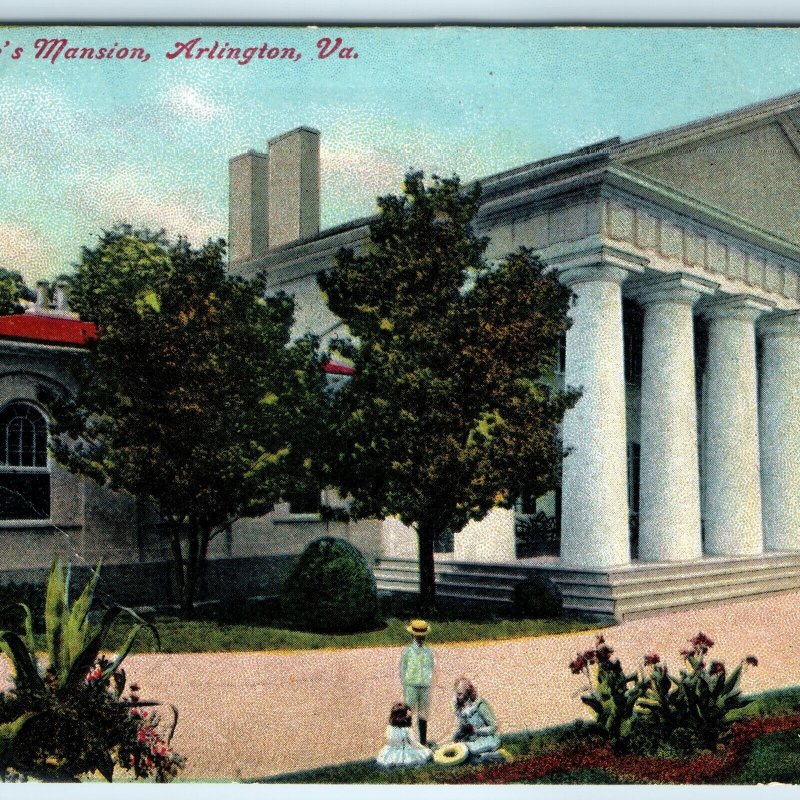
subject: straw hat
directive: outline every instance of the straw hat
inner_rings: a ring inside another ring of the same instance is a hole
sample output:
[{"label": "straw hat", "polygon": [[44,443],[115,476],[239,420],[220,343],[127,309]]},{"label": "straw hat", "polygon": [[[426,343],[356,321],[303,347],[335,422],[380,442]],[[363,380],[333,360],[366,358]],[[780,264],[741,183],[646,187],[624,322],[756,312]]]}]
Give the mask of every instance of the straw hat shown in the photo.
[{"label": "straw hat", "polygon": [[413,619],[406,628],[408,632],[416,636],[424,636],[428,634],[430,630],[430,626],[426,621],[419,619]]}]

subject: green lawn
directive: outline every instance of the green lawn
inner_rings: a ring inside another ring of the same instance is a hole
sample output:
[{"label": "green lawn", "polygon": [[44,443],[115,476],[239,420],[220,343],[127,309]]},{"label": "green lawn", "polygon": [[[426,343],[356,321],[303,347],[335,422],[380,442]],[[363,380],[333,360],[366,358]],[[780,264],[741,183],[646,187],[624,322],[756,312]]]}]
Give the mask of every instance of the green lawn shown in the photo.
[{"label": "green lawn", "polygon": [[[231,651],[294,650],[400,645],[409,643],[409,635],[405,629],[408,622],[408,616],[387,616],[385,627],[370,632],[338,635],[310,633],[292,629],[282,624],[277,611],[266,608],[261,620],[257,611],[237,615],[239,619],[231,618],[230,614],[209,614],[204,618],[188,621],[164,614],[151,616],[161,636],[161,653]],[[597,628],[597,623],[583,620],[567,619],[539,620],[535,619],[465,618],[451,614],[432,618],[431,643],[511,639],[555,634]],[[149,631],[143,631],[132,652],[150,652],[156,649],[154,640]],[[122,646],[126,624],[119,624],[112,630],[109,640],[109,648]]]},{"label": "green lawn", "polygon": [[[469,782],[503,766],[464,766],[452,768],[429,765],[421,768],[384,770],[378,767],[372,759],[271,777],[252,782],[275,783],[434,783]],[[740,764],[725,782],[729,784],[786,783],[800,783],[800,733],[796,730],[768,733],[755,740]],[[535,757],[573,751],[590,742],[602,742],[591,725],[578,721],[572,724],[536,731],[522,731],[501,736],[503,749],[508,753],[511,764]],[[800,686],[753,695],[752,702],[732,715],[743,721],[767,717],[773,717],[800,712]],[[554,769],[536,780],[522,780],[518,782],[550,784],[596,784],[637,783],[629,778],[622,778],[614,774],[612,763],[606,768],[593,768]]]}]

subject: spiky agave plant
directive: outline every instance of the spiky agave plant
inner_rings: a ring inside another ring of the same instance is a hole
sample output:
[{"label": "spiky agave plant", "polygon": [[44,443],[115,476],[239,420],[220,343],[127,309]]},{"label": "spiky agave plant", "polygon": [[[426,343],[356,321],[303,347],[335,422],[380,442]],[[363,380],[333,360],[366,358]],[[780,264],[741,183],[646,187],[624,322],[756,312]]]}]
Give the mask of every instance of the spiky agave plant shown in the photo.
[{"label": "spiky agave plant", "polygon": [[[147,627],[161,646],[156,628],[130,609],[115,605],[103,611],[99,623],[92,623],[89,614],[100,573],[99,564],[78,598],[70,604],[69,591],[71,568],[56,560],[51,568],[47,584],[44,615],[47,652],[47,664],[41,663],[36,653],[31,611],[24,602],[8,607],[21,609],[24,621],[23,632],[0,630],[0,648],[10,659],[14,672],[14,689],[0,698],[4,700],[2,711],[6,720],[0,724],[0,776],[10,766],[40,772],[50,767],[57,777],[69,779],[96,769],[109,780],[121,750],[132,760],[120,766],[131,769],[138,760],[131,753],[131,741],[140,741],[141,716],[130,713],[137,707],[159,703],[121,697],[125,684],[125,673],[120,667],[141,630]],[[114,623],[121,615],[126,615],[134,621],[118,653],[108,660],[99,654]],[[181,759],[159,745],[165,757],[163,774],[173,774]],[[27,737],[28,754],[22,758],[15,750],[15,745]]]}]

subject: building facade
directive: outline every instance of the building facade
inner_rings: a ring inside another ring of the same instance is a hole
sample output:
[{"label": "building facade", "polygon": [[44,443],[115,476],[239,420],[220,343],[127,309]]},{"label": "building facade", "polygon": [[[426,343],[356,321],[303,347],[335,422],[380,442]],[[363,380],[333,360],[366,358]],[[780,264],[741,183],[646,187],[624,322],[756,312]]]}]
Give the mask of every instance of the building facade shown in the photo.
[{"label": "building facade", "polygon": [[[567,456],[558,493],[522,500],[515,510],[498,509],[438,545],[437,568],[440,594],[508,602],[514,583],[532,573],[548,575],[559,587],[569,610],[611,619],[800,587],[800,129],[800,93],[629,141],[612,139],[482,179],[482,203],[474,227],[491,239],[487,258],[498,259],[521,246],[532,247],[573,291],[572,324],[562,348],[560,380],[583,393],[562,424]],[[59,468],[45,451],[48,413],[38,400],[41,387],[70,391],[70,364],[95,334],[67,311],[62,299],[41,298],[29,312],[0,320],[0,580],[23,579],[27,570],[45,570],[55,553],[85,566],[100,559],[127,568],[148,591],[168,595],[168,555],[153,512]],[[268,292],[283,291],[295,297],[297,334],[313,331],[326,343],[342,326],[325,305],[316,281],[342,247],[358,248],[368,235],[369,217],[320,232],[320,133],[301,127],[271,140],[266,154],[250,151],[230,160],[230,270],[245,277],[264,273]],[[324,494],[289,500],[263,518],[240,521],[214,540],[210,556],[223,582],[243,581],[256,593],[273,593],[283,569],[308,542],[326,533],[348,536],[375,564],[380,586],[400,591],[416,588],[416,535],[397,520],[325,521],[318,505],[341,502]],[[333,365],[330,380],[347,380],[347,368]]]},{"label": "building facade", "polygon": [[[499,510],[455,535],[450,560],[440,555],[442,569],[465,562],[541,570],[553,577],[576,610],[618,617],[728,597],[747,596],[800,586],[800,240],[800,95],[795,94],[626,142],[616,138],[482,179],[482,205],[474,225],[491,240],[488,258],[499,258],[521,246],[532,247],[573,291],[572,324],[565,341],[563,381],[583,393],[563,422],[563,441],[568,450],[559,497],[539,498],[536,506],[560,518],[559,555],[536,563],[518,557],[518,514]],[[368,234],[369,218],[319,232],[319,133],[300,128],[279,138],[266,154],[248,153],[231,163],[231,270],[243,275],[266,274],[268,291],[284,291],[296,297],[298,331],[330,336],[339,323],[326,308],[315,281],[342,246],[357,248]],[[394,521],[384,523],[379,546],[385,560],[414,557],[414,535]]]}]

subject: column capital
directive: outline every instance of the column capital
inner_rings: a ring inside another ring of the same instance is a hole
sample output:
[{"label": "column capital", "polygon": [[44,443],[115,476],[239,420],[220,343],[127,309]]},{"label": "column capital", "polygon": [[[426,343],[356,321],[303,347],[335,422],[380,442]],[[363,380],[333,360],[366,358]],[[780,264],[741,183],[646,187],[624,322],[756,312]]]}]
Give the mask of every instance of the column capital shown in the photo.
[{"label": "column capital", "polygon": [[746,294],[728,295],[722,294],[704,299],[699,305],[699,310],[704,317],[709,320],[725,318],[753,322],[766,312],[771,310],[776,306],[773,301],[766,300],[753,295]]},{"label": "column capital", "polygon": [[666,303],[688,305],[692,305],[703,295],[714,294],[719,288],[719,283],[685,273],[676,273],[650,275],[635,280],[625,292],[645,306]]},{"label": "column capital", "polygon": [[800,310],[792,310],[774,311],[763,316],[758,323],[758,329],[760,334],[764,337],[773,337],[778,336],[785,337],[800,338]]},{"label": "column capital", "polygon": [[646,256],[626,247],[608,244],[600,236],[592,236],[581,240],[550,246],[539,253],[541,260],[558,273],[559,279],[566,286],[594,281],[614,282],[620,284],[631,275],[642,273],[649,262]]}]

